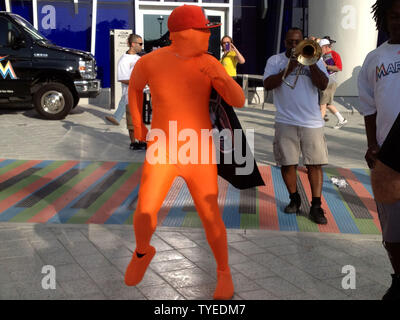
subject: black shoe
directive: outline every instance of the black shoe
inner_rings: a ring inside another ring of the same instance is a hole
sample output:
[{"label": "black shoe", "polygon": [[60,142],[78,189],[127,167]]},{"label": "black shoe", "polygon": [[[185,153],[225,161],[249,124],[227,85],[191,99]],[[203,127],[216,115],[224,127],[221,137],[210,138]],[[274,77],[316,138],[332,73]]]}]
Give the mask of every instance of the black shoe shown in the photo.
[{"label": "black shoe", "polygon": [[298,213],[301,206],[301,199],[299,195],[298,194],[295,196],[290,196],[291,200],[288,206],[285,207],[284,212],[288,214],[294,214]]},{"label": "black shoe", "polygon": [[326,219],[324,210],[320,207],[311,207],[310,212],[310,216],[311,220],[317,224],[324,225],[328,224],[327,223],[327,219]]},{"label": "black shoe", "polygon": [[130,149],[135,150],[146,150],[147,148],[147,143],[143,142],[134,142],[130,144]]},{"label": "black shoe", "polygon": [[383,297],[382,300],[397,301],[395,300],[400,301],[400,275],[396,274],[392,274],[392,284]]}]

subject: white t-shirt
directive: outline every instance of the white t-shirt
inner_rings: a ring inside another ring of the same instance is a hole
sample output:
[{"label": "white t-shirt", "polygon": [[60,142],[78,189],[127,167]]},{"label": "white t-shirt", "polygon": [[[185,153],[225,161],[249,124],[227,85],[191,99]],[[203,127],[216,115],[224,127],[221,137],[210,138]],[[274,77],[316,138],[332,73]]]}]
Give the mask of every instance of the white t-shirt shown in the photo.
[{"label": "white t-shirt", "polygon": [[[324,126],[324,122],[321,115],[319,100],[319,89],[313,85],[311,78],[311,72],[309,67],[303,66],[299,77],[295,89],[291,88],[284,83],[279,87],[273,90],[274,104],[277,110],[276,117],[276,122],[310,128],[320,128]],[[264,74],[264,80],[269,77],[277,74],[284,70],[288,64],[289,58],[287,58],[285,53],[272,56],[267,62]],[[286,77],[286,81],[293,85],[297,72],[297,67],[290,75]],[[322,59],[316,65],[329,77]]]},{"label": "white t-shirt", "polygon": [[357,110],[364,116],[368,116],[377,113],[377,141],[380,146],[383,144],[395,121],[400,111],[400,44],[392,45],[386,42],[370,53],[369,53],[365,60],[359,75],[358,83],[360,100],[361,102],[360,106],[356,106]]},{"label": "white t-shirt", "polygon": [[[136,54],[133,54],[135,55],[124,53],[126,54],[122,55],[118,63],[117,72],[117,79],[118,81],[125,80],[130,80],[131,74],[134,67],[136,63],[140,58],[140,56]],[[127,100],[128,92],[128,85],[121,83],[122,87],[122,96],[126,98]]]}]

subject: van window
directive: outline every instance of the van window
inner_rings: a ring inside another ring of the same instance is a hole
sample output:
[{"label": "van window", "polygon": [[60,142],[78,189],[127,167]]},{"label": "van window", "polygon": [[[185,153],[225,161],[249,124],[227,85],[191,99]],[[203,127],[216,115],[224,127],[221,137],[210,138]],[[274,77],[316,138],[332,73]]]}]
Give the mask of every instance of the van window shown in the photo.
[{"label": "van window", "polygon": [[0,17],[0,47],[7,47],[8,41],[7,43],[8,31],[12,30],[14,33],[14,35],[17,39],[20,35],[20,32],[13,23],[12,23],[7,19],[3,17]]}]

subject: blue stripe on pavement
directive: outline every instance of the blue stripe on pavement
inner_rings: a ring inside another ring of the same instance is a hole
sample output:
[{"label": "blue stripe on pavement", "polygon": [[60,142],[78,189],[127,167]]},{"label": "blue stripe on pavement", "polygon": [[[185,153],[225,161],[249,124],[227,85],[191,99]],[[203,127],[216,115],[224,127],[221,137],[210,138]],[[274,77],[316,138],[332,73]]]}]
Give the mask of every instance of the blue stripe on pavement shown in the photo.
[{"label": "blue stripe on pavement", "polygon": [[289,202],[289,195],[281,174],[280,168],[271,166],[271,173],[272,175],[275,194],[277,211],[280,230],[283,231],[299,231],[296,215],[294,214],[288,214],[284,213],[284,209]]},{"label": "blue stripe on pavement", "polygon": [[240,228],[241,222],[240,224],[241,218],[239,211],[240,199],[240,190],[236,188],[229,184],[227,190],[225,203],[222,217],[225,224],[227,228]]},{"label": "blue stripe on pavement", "polygon": [[3,168],[16,161],[17,160],[12,160],[6,159],[8,160],[5,160],[1,162],[0,163],[0,168]]},{"label": "blue stripe on pavement", "polygon": [[355,223],[350,213],[347,208],[344,204],[344,201],[337,190],[337,189],[332,183],[328,175],[324,171],[323,180],[323,191],[322,193],[328,205],[330,210],[341,233],[346,233],[361,234]]}]

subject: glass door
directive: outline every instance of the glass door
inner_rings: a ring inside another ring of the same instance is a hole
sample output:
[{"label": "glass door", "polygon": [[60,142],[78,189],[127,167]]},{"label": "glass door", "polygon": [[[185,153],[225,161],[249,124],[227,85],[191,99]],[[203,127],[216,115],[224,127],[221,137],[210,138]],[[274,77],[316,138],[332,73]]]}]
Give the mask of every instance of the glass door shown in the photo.
[{"label": "glass door", "polygon": [[[168,18],[172,11],[172,9],[141,9],[136,24],[136,31],[139,35],[143,35],[144,43],[144,48],[146,52],[151,52],[153,49],[169,45],[169,34],[167,24]],[[222,26],[218,28],[212,28],[211,33],[209,51],[218,59],[220,59],[221,52],[220,45],[220,41],[226,29],[225,22],[225,11],[221,10],[205,10],[207,16],[210,22],[217,22],[222,23]]]},{"label": "glass door", "polygon": [[221,48],[220,43],[221,39],[225,34],[225,30],[227,30],[225,15],[225,12],[222,10],[205,10],[207,17],[210,22],[215,22],[222,23],[221,27],[215,28],[211,28],[211,35],[210,39],[209,50],[213,55],[215,57],[219,60],[220,60],[221,56]]},{"label": "glass door", "polygon": [[168,25],[167,27],[168,18],[172,10],[145,10],[142,15],[142,20],[144,45],[144,49],[147,53],[157,48],[166,46],[170,44],[169,38]]}]

